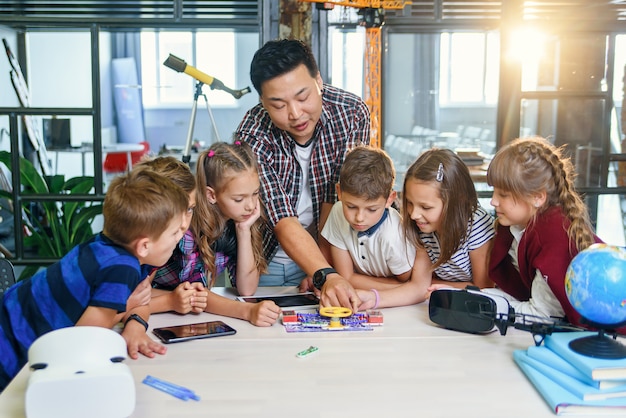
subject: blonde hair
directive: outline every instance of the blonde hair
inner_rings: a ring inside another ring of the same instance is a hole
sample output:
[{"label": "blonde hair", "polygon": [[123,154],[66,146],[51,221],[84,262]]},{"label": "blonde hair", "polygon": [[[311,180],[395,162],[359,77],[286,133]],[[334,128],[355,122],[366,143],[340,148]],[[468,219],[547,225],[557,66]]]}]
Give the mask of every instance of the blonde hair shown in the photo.
[{"label": "blonde hair", "polygon": [[138,166],[128,173],[114,178],[108,188],[103,205],[103,211],[104,221],[103,232],[106,236],[119,245],[126,246],[139,238],[146,237],[153,239],[158,239],[175,216],[182,215],[187,210],[189,198],[185,191],[168,178],[148,169]]},{"label": "blonde hair", "polygon": [[546,191],[546,201],[537,211],[536,215],[544,212],[550,207],[559,206],[570,222],[567,232],[569,239],[575,243],[577,250],[581,251],[594,243],[594,235],[589,216],[587,207],[575,189],[575,173],[571,160],[563,155],[563,148],[558,148],[542,137],[517,138],[506,145],[497,152],[490,164],[487,174],[487,181],[489,185],[511,193],[514,199],[527,200],[535,194]]},{"label": "blonde hair", "polygon": [[[192,222],[198,234],[197,239],[198,245],[203,255],[203,259],[208,271],[215,273],[215,255],[210,245],[217,240],[224,232],[227,220],[221,212],[218,206],[210,203],[206,196],[206,186],[212,187],[217,193],[232,178],[243,172],[251,172],[258,175],[257,163],[254,154],[247,143],[240,141],[236,141],[232,144],[221,142],[215,143],[207,150],[200,153],[197,163],[196,182],[198,190],[196,210]],[[251,228],[253,253],[257,269],[263,274],[267,268],[267,262],[264,257],[261,228],[265,220],[262,203],[259,199],[261,207],[261,215]]]},{"label": "blonde hair", "polygon": [[441,228],[437,232],[440,245],[440,256],[432,268],[436,268],[448,261],[466,239],[468,230],[473,220],[473,215],[479,205],[476,191],[467,166],[456,153],[448,149],[433,148],[422,153],[414,163],[410,166],[405,175],[402,199],[403,228],[409,241],[418,248],[424,248],[423,243],[419,236],[419,229],[409,215],[406,194],[407,181],[414,180],[438,185],[439,194],[443,204],[440,222]]},{"label": "blonde hair", "polygon": [[137,167],[147,167],[160,174],[168,178],[178,185],[189,194],[196,191],[196,182],[195,177],[188,165],[182,161],[172,156],[160,156],[156,157],[148,157],[143,159],[134,166]]}]

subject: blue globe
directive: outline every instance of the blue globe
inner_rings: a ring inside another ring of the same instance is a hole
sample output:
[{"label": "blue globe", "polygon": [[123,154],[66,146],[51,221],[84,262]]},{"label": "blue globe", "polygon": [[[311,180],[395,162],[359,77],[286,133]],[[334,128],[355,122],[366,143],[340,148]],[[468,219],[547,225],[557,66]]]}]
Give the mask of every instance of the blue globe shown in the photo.
[{"label": "blue globe", "polygon": [[576,311],[586,319],[597,325],[603,325],[609,328],[623,324],[626,320],[626,250],[620,247],[604,244],[595,244],[576,255],[569,265],[565,279],[565,287],[567,296]]}]

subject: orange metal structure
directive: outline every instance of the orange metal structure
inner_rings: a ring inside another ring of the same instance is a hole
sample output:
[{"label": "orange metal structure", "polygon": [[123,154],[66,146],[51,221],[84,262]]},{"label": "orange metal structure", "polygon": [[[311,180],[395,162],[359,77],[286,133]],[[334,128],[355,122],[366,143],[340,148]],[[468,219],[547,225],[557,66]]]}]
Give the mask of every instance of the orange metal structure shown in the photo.
[{"label": "orange metal structure", "polygon": [[[371,131],[370,144],[375,147],[380,147],[382,142],[380,129],[381,113],[381,53],[382,47],[381,32],[381,28],[383,24],[382,17],[384,9],[403,9],[406,5],[411,4],[411,1],[399,0],[395,1],[389,0],[341,0],[333,1],[311,0],[299,0],[302,1],[316,3],[322,3],[325,7],[334,6],[352,7],[362,9],[370,9],[373,13],[371,14],[363,13],[361,24],[366,27],[366,39],[364,63],[364,77],[365,81],[364,92],[364,99],[369,108],[371,116]],[[366,18],[377,13],[377,18],[372,20]]]}]

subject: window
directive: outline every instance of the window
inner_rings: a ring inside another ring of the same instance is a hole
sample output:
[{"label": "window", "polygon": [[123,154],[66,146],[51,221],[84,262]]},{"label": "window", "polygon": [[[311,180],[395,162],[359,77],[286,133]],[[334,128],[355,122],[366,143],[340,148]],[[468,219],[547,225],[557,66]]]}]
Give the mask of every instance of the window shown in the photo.
[{"label": "window", "polygon": [[440,95],[439,99],[440,105],[463,104],[496,104],[498,99],[499,67],[499,39],[498,34],[493,32],[485,33],[445,33],[441,34],[440,61]]},{"label": "window", "polygon": [[361,97],[363,96],[363,86],[365,46],[365,30],[363,27],[349,28],[334,27],[329,30],[330,34],[329,48],[331,52],[331,83],[335,86],[342,88],[355,94]]},{"label": "window", "polygon": [[[223,82],[225,86],[236,86],[235,57],[235,33],[231,31],[189,32],[175,32],[143,31],[141,35],[141,46],[143,103],[145,107],[169,107],[188,106],[193,101],[197,80],[185,73],[180,73],[162,64],[170,54],[174,55],[200,71],[218,79]],[[218,90],[213,90],[208,86],[203,86],[203,92],[206,96],[211,106],[235,106],[235,99],[231,94]]]},{"label": "window", "polygon": [[624,83],[619,81],[626,77],[626,35],[617,35],[615,45],[614,71],[613,99],[616,106],[621,107],[624,99]]}]

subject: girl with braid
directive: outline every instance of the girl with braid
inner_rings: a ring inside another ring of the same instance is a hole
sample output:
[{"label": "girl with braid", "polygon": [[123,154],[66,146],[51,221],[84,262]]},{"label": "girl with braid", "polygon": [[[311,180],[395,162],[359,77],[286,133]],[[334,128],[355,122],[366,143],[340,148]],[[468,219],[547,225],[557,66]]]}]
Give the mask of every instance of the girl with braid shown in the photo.
[{"label": "girl with braid", "polygon": [[574,189],[574,170],[570,160],[562,154],[562,149],[556,147],[542,137],[515,139],[498,151],[489,166],[487,177],[488,184],[493,187],[492,205],[496,213],[496,234],[489,264],[489,275],[499,289],[482,289],[487,292],[500,294],[509,300],[516,313],[544,317],[564,317],[574,325],[582,325],[580,316],[568,301],[564,284],[566,271],[574,256],[596,242],[601,242],[592,229],[586,205]]}]

